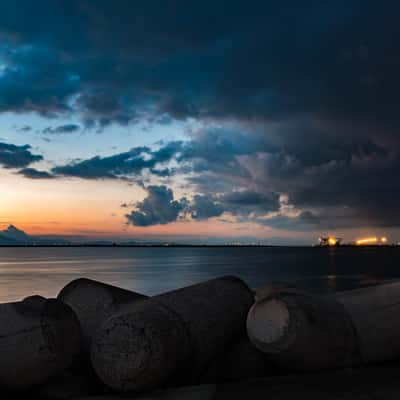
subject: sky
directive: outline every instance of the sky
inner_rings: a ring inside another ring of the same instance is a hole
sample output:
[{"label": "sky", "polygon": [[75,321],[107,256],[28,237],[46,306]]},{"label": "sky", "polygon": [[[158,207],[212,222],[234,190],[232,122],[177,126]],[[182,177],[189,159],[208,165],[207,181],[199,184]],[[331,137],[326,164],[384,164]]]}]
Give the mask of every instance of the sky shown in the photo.
[{"label": "sky", "polygon": [[347,0],[226,1],[40,0],[4,0],[0,2],[0,227],[11,223],[32,234],[80,235],[84,237],[158,239],[181,241],[219,242],[223,241],[301,244],[315,242],[319,235],[332,234],[351,241],[361,236],[384,235],[394,242],[400,241],[400,180],[399,92],[400,86],[400,6],[397,1]]}]

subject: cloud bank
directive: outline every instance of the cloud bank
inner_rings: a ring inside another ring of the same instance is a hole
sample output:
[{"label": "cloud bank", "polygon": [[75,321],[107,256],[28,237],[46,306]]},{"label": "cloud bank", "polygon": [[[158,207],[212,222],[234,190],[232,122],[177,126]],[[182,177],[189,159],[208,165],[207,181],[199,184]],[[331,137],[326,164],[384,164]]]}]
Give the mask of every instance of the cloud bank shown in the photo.
[{"label": "cloud bank", "polygon": [[[72,0],[67,2],[41,1],[41,13],[33,1],[1,1],[0,8],[0,112],[26,113],[35,112],[49,118],[74,116],[80,123],[50,128],[45,134],[75,133],[80,127],[106,130],[113,124],[125,126],[139,122],[196,121],[200,127],[191,131],[186,141],[166,142],[156,148],[140,147],[106,157],[95,156],[56,167],[46,174],[91,179],[129,179],[147,174],[158,183],[148,186],[148,196],[128,218],[131,223],[142,226],[175,221],[183,211],[196,220],[218,217],[227,212],[238,218],[284,229],[303,230],[358,226],[397,226],[400,222],[399,194],[400,149],[398,105],[400,59],[399,54],[400,32],[398,28],[399,2],[389,0],[383,5],[375,1],[344,0],[267,2],[261,1],[200,2],[151,0],[139,5],[127,0],[105,1]],[[0,164],[7,168],[24,168],[42,157],[31,153],[30,147],[1,144]],[[168,185],[186,185],[192,191],[187,205],[175,199],[163,180],[174,180]],[[29,170],[24,176],[34,178],[41,175]]]},{"label": "cloud bank", "polygon": [[34,162],[40,161],[44,158],[40,155],[33,154],[31,151],[31,146],[25,145],[20,146],[12,144],[4,143],[0,143],[0,165],[6,168],[18,168],[25,167]]}]

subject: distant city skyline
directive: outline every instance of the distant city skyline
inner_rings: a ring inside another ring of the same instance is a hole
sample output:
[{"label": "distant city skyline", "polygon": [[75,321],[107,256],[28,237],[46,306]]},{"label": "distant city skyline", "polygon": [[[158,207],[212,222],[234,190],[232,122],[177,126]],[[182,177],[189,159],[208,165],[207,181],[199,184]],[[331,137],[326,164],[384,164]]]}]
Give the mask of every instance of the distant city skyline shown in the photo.
[{"label": "distant city skyline", "polygon": [[335,235],[349,242],[361,237],[387,236],[390,242],[400,242],[400,180],[400,145],[398,107],[400,57],[398,19],[400,4],[393,2],[327,0],[323,2],[215,1],[192,2],[134,1],[42,0],[39,6],[31,0],[3,0],[0,5],[0,230],[12,224],[32,235],[55,235],[115,239],[165,240],[189,242],[260,241],[273,244],[313,244],[320,236]]}]

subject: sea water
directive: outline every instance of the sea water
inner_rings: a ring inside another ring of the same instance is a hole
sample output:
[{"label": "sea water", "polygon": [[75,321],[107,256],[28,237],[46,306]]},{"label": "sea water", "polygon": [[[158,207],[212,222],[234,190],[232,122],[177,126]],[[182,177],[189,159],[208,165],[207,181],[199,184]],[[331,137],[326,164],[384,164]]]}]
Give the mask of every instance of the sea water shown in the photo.
[{"label": "sea water", "polygon": [[236,275],[248,283],[251,287],[256,288],[270,281],[282,281],[292,283],[300,287],[319,292],[344,290],[400,278],[400,248],[392,247],[348,247],[326,248],[286,247],[134,247],[127,248],[121,247],[42,247],[10,248],[2,247],[0,251],[0,302],[14,301],[36,293],[50,298],[56,296],[62,287],[70,281],[80,277],[95,279],[148,295],[156,294],[224,275]]}]

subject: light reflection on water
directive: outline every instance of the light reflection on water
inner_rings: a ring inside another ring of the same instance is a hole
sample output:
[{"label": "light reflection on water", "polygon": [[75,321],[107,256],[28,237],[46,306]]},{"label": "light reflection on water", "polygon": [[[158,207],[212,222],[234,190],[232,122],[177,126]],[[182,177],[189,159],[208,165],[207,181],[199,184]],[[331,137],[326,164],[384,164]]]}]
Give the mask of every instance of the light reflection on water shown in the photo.
[{"label": "light reflection on water", "polygon": [[320,292],[343,290],[366,285],[379,283],[384,280],[400,278],[400,248],[344,248],[326,249],[304,248],[0,248],[0,302],[17,300],[32,294],[38,294],[49,297],[55,296],[64,285],[73,279],[80,277],[88,277],[147,294],[152,295],[223,275],[236,275],[242,278],[252,287],[258,287],[269,281],[288,281],[304,288]]}]

